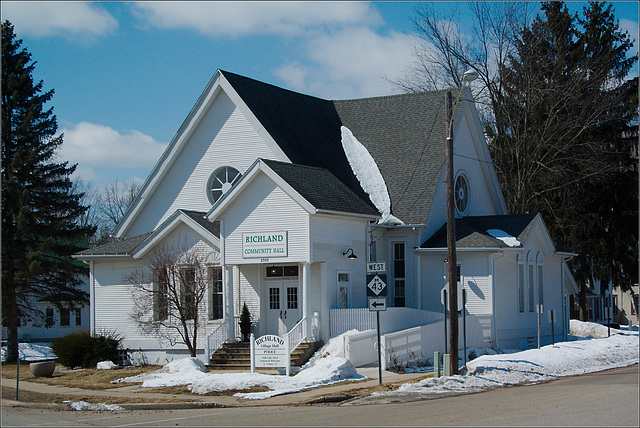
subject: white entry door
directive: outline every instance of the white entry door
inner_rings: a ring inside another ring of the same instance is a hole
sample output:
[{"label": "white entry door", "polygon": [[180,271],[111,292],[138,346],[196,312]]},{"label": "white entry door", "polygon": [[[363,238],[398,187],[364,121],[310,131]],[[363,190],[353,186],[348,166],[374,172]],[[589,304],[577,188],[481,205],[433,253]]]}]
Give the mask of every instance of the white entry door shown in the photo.
[{"label": "white entry door", "polygon": [[301,297],[299,293],[298,281],[267,281],[268,302],[267,317],[267,333],[282,336],[294,327],[301,317]]}]

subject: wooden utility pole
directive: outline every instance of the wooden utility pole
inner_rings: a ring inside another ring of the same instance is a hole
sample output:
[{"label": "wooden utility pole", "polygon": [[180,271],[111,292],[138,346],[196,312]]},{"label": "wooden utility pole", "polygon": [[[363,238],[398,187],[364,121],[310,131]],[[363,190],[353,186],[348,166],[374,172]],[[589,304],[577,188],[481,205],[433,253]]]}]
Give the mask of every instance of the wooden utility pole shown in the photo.
[{"label": "wooden utility pole", "polygon": [[445,92],[445,101],[447,136],[446,154],[447,160],[447,180],[446,184],[447,198],[447,234],[449,294],[449,317],[450,331],[449,338],[450,360],[450,374],[454,375],[458,374],[458,319],[457,296],[457,268],[455,236],[455,219],[454,186],[453,147],[452,95],[450,91]]}]

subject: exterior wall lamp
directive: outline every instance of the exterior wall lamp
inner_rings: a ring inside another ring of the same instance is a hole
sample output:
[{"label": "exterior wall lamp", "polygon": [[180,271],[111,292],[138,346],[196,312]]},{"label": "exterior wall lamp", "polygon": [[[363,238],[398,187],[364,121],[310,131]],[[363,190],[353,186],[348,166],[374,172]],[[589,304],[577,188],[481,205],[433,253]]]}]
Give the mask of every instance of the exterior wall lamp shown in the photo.
[{"label": "exterior wall lamp", "polygon": [[[350,248],[341,254],[344,255],[342,256],[349,254],[347,257],[349,259],[356,259],[357,257],[354,253],[352,248]],[[349,253],[350,251],[350,255]]]}]

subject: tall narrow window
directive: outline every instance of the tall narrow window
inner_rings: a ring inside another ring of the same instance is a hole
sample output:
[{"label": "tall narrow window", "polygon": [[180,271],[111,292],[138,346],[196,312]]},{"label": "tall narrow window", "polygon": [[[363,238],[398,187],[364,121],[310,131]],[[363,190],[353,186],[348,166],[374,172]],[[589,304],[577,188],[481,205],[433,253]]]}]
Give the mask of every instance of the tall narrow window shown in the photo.
[{"label": "tall narrow window", "polygon": [[273,288],[269,288],[269,301],[270,309],[280,309],[280,289],[276,287],[271,287]]},{"label": "tall narrow window", "polygon": [[76,308],[75,311],[75,325],[77,326],[81,326],[82,324],[82,313],[80,308]]},{"label": "tall narrow window", "polygon": [[70,309],[68,308],[60,308],[60,325],[63,326],[70,326]]},{"label": "tall narrow window", "polygon": [[543,305],[544,305],[544,285],[543,270],[543,266],[538,264],[538,302]]},{"label": "tall narrow window", "polygon": [[528,265],[528,300],[529,300],[528,304],[528,308],[529,312],[535,312],[534,289],[534,266],[532,265]]},{"label": "tall narrow window", "polygon": [[166,269],[156,269],[154,272],[153,297],[154,309],[154,321],[162,321],[168,319],[168,275]]},{"label": "tall narrow window", "polygon": [[46,326],[49,327],[53,326],[54,322],[54,309],[51,307],[47,307],[46,309],[45,322]]},{"label": "tall narrow window", "polygon": [[209,320],[215,320],[222,319],[224,315],[223,306],[223,291],[222,268],[221,266],[208,267],[209,277],[210,296],[209,315]]},{"label": "tall narrow window", "polygon": [[525,278],[524,273],[524,264],[520,263],[518,266],[518,311],[523,314],[525,310],[525,299],[524,282]]},{"label": "tall narrow window", "polygon": [[346,272],[338,272],[337,277],[338,287],[339,309],[345,309],[349,308],[349,300],[350,278],[350,273]]},{"label": "tall narrow window", "polygon": [[394,270],[394,307],[405,307],[405,243],[393,243],[394,251],[394,264],[393,262]]},{"label": "tall narrow window", "polygon": [[181,302],[186,319],[195,319],[197,309],[195,303],[195,270],[192,268],[181,269]]},{"label": "tall narrow window", "polygon": [[298,307],[298,288],[296,287],[287,287],[287,309],[297,309]]}]

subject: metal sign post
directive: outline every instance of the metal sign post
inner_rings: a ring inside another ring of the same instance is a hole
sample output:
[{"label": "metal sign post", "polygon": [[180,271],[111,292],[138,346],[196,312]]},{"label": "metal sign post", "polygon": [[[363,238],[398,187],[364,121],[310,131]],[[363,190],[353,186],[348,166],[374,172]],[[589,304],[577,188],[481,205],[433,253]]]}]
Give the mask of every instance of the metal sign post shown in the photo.
[{"label": "metal sign post", "polygon": [[462,288],[462,308],[463,330],[463,342],[464,362],[464,366],[466,369],[467,362],[467,358],[466,325],[466,289]]},{"label": "metal sign post", "polygon": [[537,314],[538,334],[538,349],[540,349],[541,345],[540,343],[541,339],[541,334],[540,319],[541,315],[543,312],[543,304],[539,303],[537,306]]},{"label": "metal sign post", "polygon": [[549,310],[548,313],[549,321],[551,325],[552,339],[552,345],[556,344],[555,343],[554,330],[554,324],[556,320],[556,311],[554,310]]},{"label": "metal sign post", "polygon": [[386,311],[386,303],[387,290],[386,283],[387,279],[386,272],[386,265],[382,262],[367,263],[367,273],[366,277],[367,289],[367,295],[369,303],[369,311],[376,311],[377,336],[378,358],[379,384],[382,384],[381,346],[380,321],[380,311]]}]

